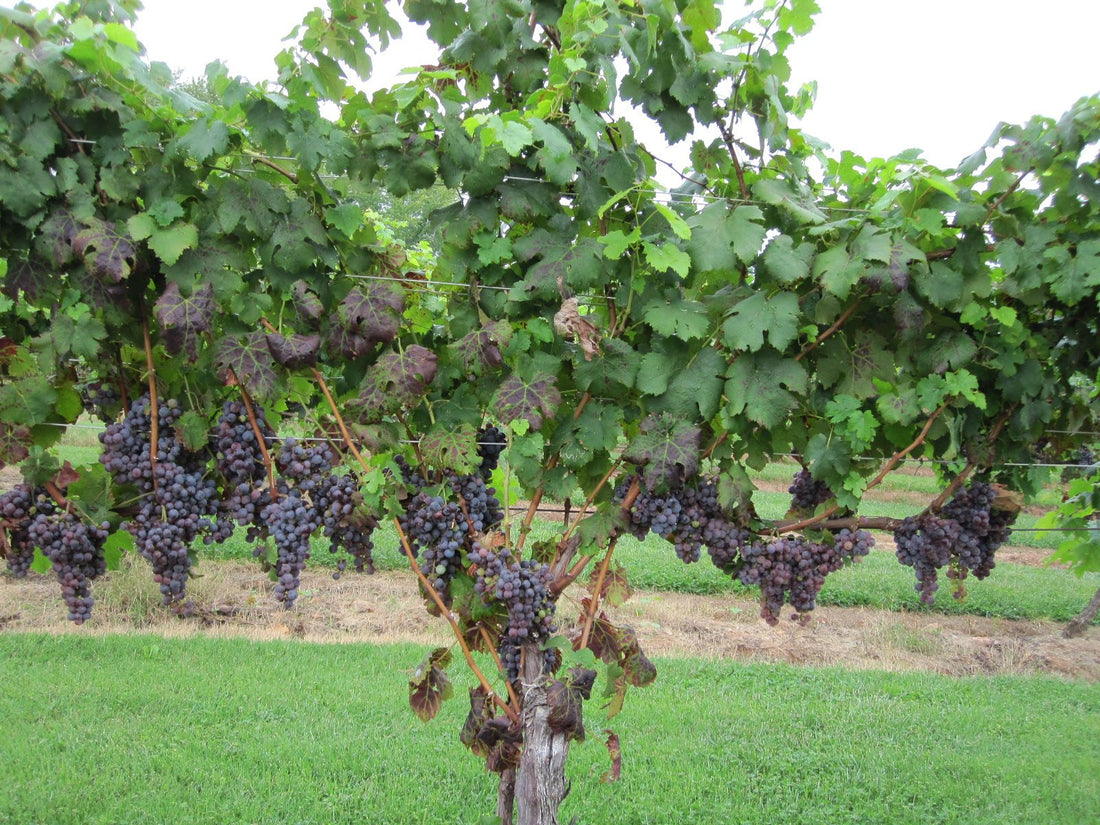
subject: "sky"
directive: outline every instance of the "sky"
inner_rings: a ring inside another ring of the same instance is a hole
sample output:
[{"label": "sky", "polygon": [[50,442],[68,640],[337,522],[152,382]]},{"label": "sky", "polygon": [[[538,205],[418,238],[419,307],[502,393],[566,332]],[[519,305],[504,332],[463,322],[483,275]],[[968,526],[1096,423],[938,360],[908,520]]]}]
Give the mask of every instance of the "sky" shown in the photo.
[{"label": "sky", "polygon": [[[850,149],[866,157],[891,155],[912,147],[922,148],[925,158],[939,166],[953,166],[980,147],[1000,121],[1024,122],[1037,113],[1057,118],[1079,97],[1100,92],[1100,60],[1096,48],[1096,33],[1100,31],[1100,0],[817,0],[822,9],[813,31],[789,49],[794,85],[817,80],[818,100],[801,125],[806,131],[840,149]],[[135,30],[152,58],[182,71],[184,79],[202,75],[207,63],[219,58],[234,72],[256,82],[274,76],[274,56],[285,46],[280,41],[318,0],[146,0]],[[395,75],[404,66],[436,62],[428,39],[410,35],[395,49],[375,60],[376,73]],[[728,0],[727,6],[739,14],[741,3]]]}]

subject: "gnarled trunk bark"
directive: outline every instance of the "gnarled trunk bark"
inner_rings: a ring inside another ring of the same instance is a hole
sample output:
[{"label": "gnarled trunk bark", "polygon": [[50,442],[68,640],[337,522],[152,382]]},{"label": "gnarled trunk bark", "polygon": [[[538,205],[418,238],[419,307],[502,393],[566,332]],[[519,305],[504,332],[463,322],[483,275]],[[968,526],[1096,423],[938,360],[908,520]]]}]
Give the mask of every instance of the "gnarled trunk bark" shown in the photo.
[{"label": "gnarled trunk bark", "polygon": [[1100,612],[1100,588],[1093,597],[1083,611],[1079,615],[1069,622],[1063,632],[1064,637],[1070,638],[1082,635]]},{"label": "gnarled trunk bark", "polygon": [[547,678],[543,671],[543,655],[537,644],[530,643],[524,646],[523,669],[518,692],[522,703],[523,743],[519,765],[510,781],[506,773],[502,775],[498,803],[498,815],[503,823],[510,824],[512,810],[511,799],[506,799],[506,790],[514,794],[516,825],[558,825],[558,808],[569,791],[564,774],[570,741],[569,734],[556,732],[550,728],[548,721],[550,710],[547,699]]}]

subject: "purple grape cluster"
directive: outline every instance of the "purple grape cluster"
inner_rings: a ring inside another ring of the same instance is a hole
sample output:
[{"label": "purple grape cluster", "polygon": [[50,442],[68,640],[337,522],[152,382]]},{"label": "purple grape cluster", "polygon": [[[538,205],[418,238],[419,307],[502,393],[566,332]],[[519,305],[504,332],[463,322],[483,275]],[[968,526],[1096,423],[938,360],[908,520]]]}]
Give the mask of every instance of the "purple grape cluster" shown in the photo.
[{"label": "purple grape cluster", "polygon": [[[975,482],[964,488],[960,488],[938,514],[926,513],[905,519],[895,533],[898,560],[903,564],[913,567],[917,578],[915,587],[923,604],[933,604],[938,585],[938,569],[949,566],[948,576],[959,583],[971,572],[978,579],[984,579],[993,569],[996,550],[1008,539],[1017,513],[995,508],[996,492],[987,482]],[[955,593],[961,597],[965,591],[957,589]]]},{"label": "purple grape cluster", "polygon": [[35,546],[27,531],[29,519],[36,513],[36,500],[48,501],[43,490],[36,491],[27,484],[18,484],[0,496],[0,520],[6,524],[8,532],[9,547],[6,558],[7,568],[15,578],[26,578],[33,561]]},{"label": "purple grape cluster", "polygon": [[189,548],[199,534],[224,536],[226,527],[217,523],[221,498],[217,483],[206,475],[207,456],[204,451],[189,451],[175,435],[174,427],[184,411],[172,398],[157,404],[158,442],[155,465],[151,459],[152,410],[149,395],[136,399],[122,421],[110,424],[100,436],[103,449],[99,459],[118,484],[136,487],[139,497],[137,514],[124,526],[134,537],[138,552],[151,563],[165,605],[172,605],[183,600],[191,567]]},{"label": "purple grape cluster", "polygon": [[[318,499],[321,505],[324,536],[330,539],[330,552],[337,553],[343,550],[350,554],[354,560],[354,567],[357,572],[374,572],[372,552],[374,547],[373,536],[376,520],[361,510],[363,500],[357,477],[351,472],[341,475],[333,474],[328,477]],[[342,556],[338,561],[334,578],[339,578],[346,568],[348,562]]]},{"label": "purple grape cluster", "polygon": [[864,531],[843,530],[830,542],[816,542],[799,535],[781,536],[770,541],[754,541],[741,551],[746,563],[739,573],[740,582],[747,585],[758,585],[761,590],[761,616],[771,625],[777,624],[783,604],[788,601],[795,610],[795,618],[804,623],[810,619],[808,615],[815,607],[817,597],[827,575],[868,552],[874,542],[872,537]]},{"label": "purple grape cluster", "polygon": [[506,448],[507,442],[506,434],[496,426],[489,426],[477,431],[477,453],[481,460],[478,471],[485,481],[489,482],[493,473],[499,464],[499,458]]},{"label": "purple grape cluster", "polygon": [[485,477],[481,474],[463,475],[448,472],[447,480],[452,491],[458,498],[466,516],[471,530],[477,533],[487,532],[503,521],[503,510],[494,488],[487,486]]},{"label": "purple grape cluster", "polygon": [[814,478],[808,469],[803,468],[795,474],[788,491],[792,496],[792,510],[811,512],[819,505],[834,497],[828,486]]},{"label": "purple grape cluster", "polygon": [[420,492],[404,501],[405,512],[399,517],[399,523],[420,563],[422,573],[446,604],[450,603],[449,583],[463,568],[464,541],[467,535],[466,519],[458,503],[445,501],[442,497],[430,495],[426,492]]},{"label": "purple grape cluster", "polygon": [[554,624],[555,605],[550,589],[550,570],[548,565],[527,559],[517,561],[508,548],[491,550],[476,542],[469,554],[469,561],[474,568],[475,591],[485,600],[493,599],[503,604],[508,611],[508,619],[499,648],[499,653],[510,680],[517,679],[520,671],[520,653],[524,642],[546,640],[557,630]]},{"label": "purple grape cluster", "polygon": [[41,550],[51,562],[69,612],[67,618],[79,625],[90,619],[94,600],[91,595],[91,581],[104,573],[106,568],[103,546],[109,534],[109,523],[91,526],[75,515],[57,507],[51,507],[42,502],[35,506],[36,513],[27,525],[26,532],[30,542]]}]

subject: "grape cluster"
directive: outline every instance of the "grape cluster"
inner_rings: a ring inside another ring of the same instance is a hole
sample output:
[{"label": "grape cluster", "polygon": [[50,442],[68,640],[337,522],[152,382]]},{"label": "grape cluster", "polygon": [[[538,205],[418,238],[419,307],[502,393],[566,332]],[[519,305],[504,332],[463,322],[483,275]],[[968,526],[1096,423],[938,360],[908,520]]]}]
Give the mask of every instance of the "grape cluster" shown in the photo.
[{"label": "grape cluster", "polygon": [[[719,504],[717,485],[710,479],[698,478],[691,482],[676,486],[661,495],[642,489],[629,510],[629,531],[641,541],[650,531],[672,542],[677,556],[686,563],[693,563],[701,557],[701,548],[705,545],[714,564],[725,572],[735,572],[740,560],[740,549],[751,535],[726,517]],[[619,482],[613,494],[614,501],[623,501],[630,486],[636,481],[641,484],[640,476],[633,475]]]},{"label": "grape cluster", "polygon": [[[215,467],[223,480],[225,494],[219,506],[218,529],[213,539],[222,540],[231,536],[233,523],[256,528],[259,521],[259,514],[270,501],[270,492],[266,485],[267,476],[263,452],[247,415],[247,409],[241,401],[231,400],[225,403],[216,423],[212,439],[215,452]],[[257,406],[253,410],[266,447],[271,448],[274,442],[274,433],[266,420],[263,409]]]},{"label": "grape cluster", "polygon": [[420,492],[404,501],[405,512],[399,518],[399,523],[421,565],[421,571],[446,604],[450,602],[449,583],[463,568],[463,552],[464,540],[467,534],[465,517],[458,503],[445,501],[442,497],[430,495],[426,492]]},{"label": "grape cluster", "polygon": [[486,486],[486,478],[482,474],[460,475],[452,472],[447,475],[447,480],[452,491],[461,502],[471,530],[478,533],[485,533],[503,521],[503,510],[494,488]]},{"label": "grape cluster", "polygon": [[840,569],[843,565],[867,553],[874,542],[872,537],[864,531],[852,531],[844,529],[830,542],[817,542],[798,535],[781,536],[771,541],[754,541],[741,551],[746,563],[739,573],[740,582],[747,585],[759,585],[761,589],[761,615],[771,626],[778,623],[782,605],[788,601],[795,610],[795,618],[805,624],[816,604],[816,598],[828,574]]},{"label": "grape cluster", "polygon": [[820,504],[833,498],[833,494],[826,484],[813,478],[809,470],[804,468],[796,473],[788,490],[792,497],[792,509],[799,511],[812,511]]},{"label": "grape cluster", "polygon": [[43,502],[35,506],[37,511],[26,527],[27,536],[33,545],[41,548],[43,553],[51,562],[69,612],[67,617],[76,624],[82,624],[90,618],[94,600],[91,595],[90,581],[107,571],[103,546],[109,534],[108,523],[90,526],[75,515],[60,508],[48,506]]},{"label": "grape cluster", "polygon": [[275,570],[276,580],[274,591],[275,599],[290,608],[299,596],[300,575],[310,555],[310,537],[321,525],[321,513],[306,497],[300,488],[285,489],[280,496],[266,505],[261,513],[267,535],[274,539],[278,555]]},{"label": "grape cluster", "polygon": [[175,437],[174,426],[184,411],[173,398],[157,404],[158,442],[155,464],[151,459],[152,410],[149,395],[136,399],[122,421],[110,424],[100,436],[103,449],[99,459],[119,484],[135,486],[139,494],[138,513],[124,526],[134,537],[138,552],[151,563],[165,605],[171,605],[183,599],[192,563],[188,549],[199,533],[225,535],[225,527],[216,523],[221,498],[216,482],[205,474],[206,454],[190,451]]},{"label": "grape cluster", "polygon": [[475,591],[484,599],[495,599],[507,608],[508,619],[499,648],[499,653],[509,679],[517,679],[520,671],[520,653],[524,642],[548,639],[556,630],[554,623],[555,604],[550,591],[550,570],[548,565],[527,559],[517,560],[508,548],[491,550],[476,542],[468,555],[474,569]]},{"label": "grape cluster", "polygon": [[81,385],[78,389],[84,410],[89,414],[108,424],[116,421],[122,407],[122,398],[116,386],[107,382],[95,381]]},{"label": "grape cluster", "polygon": [[44,491],[38,491],[38,496],[34,495],[36,491],[26,484],[19,484],[0,496],[0,520],[8,525],[9,547],[6,558],[7,568],[15,578],[25,578],[33,562],[34,550],[35,546],[27,531],[28,520],[36,513],[36,498],[45,499]]},{"label": "grape cluster", "polygon": [[[356,572],[374,572],[372,553],[374,546],[372,538],[376,520],[361,511],[362,498],[357,477],[351,473],[342,475],[331,474],[326,480],[320,494],[324,535],[330,539],[330,551],[334,553],[345,550],[352,555]],[[346,568],[346,559],[341,557],[337,564],[336,579]]]},{"label": "grape cluster", "polygon": [[[926,513],[905,519],[895,533],[898,560],[903,564],[913,567],[917,578],[916,589],[923,604],[933,604],[938,585],[938,569],[950,565],[948,576],[960,583],[970,572],[978,579],[984,579],[993,570],[995,552],[1009,537],[1017,513],[995,508],[996,491],[986,482],[975,482],[965,488],[960,488],[938,514]],[[957,589],[955,593],[961,597],[965,591]]]},{"label": "grape cluster", "polygon": [[925,604],[933,604],[938,586],[938,569],[950,563],[953,550],[959,540],[960,533],[958,524],[953,521],[928,513],[915,517],[907,517],[895,532],[896,556],[903,565],[913,567],[917,578],[916,590],[920,595],[920,601]]},{"label": "grape cluster", "polygon": [[477,435],[477,452],[481,460],[478,472],[487,483],[498,465],[500,456],[506,448],[507,440],[505,433],[495,425],[480,429]]}]

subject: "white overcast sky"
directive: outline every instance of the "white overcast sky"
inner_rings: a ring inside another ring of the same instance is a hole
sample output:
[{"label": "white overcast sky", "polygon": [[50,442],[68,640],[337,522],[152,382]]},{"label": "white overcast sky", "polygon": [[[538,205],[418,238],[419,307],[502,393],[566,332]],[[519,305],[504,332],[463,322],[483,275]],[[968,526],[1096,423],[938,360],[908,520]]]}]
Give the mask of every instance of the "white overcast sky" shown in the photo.
[{"label": "white overcast sky", "polygon": [[[1057,117],[1079,97],[1100,92],[1100,53],[1096,46],[1100,25],[1100,0],[817,0],[822,8],[813,31],[793,46],[790,55],[795,83],[818,81],[818,102],[802,124],[804,129],[840,149],[851,149],[865,156],[884,156],[919,146],[929,161],[949,168],[981,146],[999,121],[1023,122],[1035,114]],[[318,0],[146,0],[135,30],[152,60],[161,60],[187,77],[202,75],[207,62],[222,59],[232,73],[257,81],[274,75],[274,56],[283,46],[281,40]],[[427,38],[411,36],[375,62],[379,72],[394,73],[404,66],[435,62]],[[743,8],[738,0],[726,2],[735,14]]]}]

